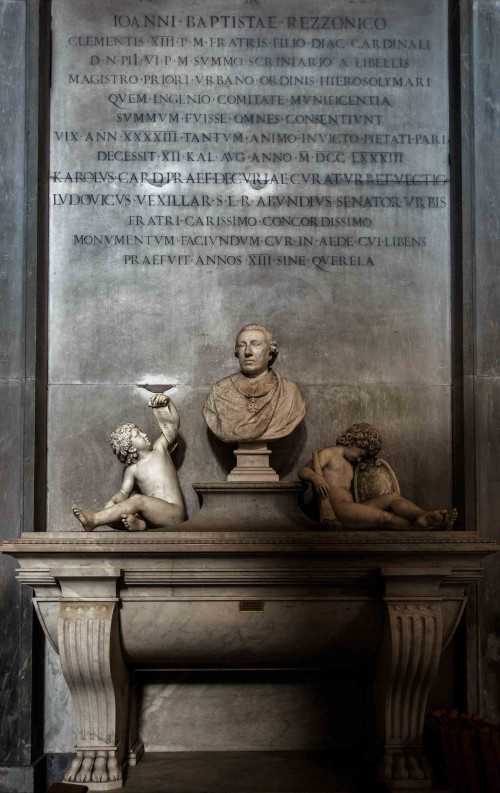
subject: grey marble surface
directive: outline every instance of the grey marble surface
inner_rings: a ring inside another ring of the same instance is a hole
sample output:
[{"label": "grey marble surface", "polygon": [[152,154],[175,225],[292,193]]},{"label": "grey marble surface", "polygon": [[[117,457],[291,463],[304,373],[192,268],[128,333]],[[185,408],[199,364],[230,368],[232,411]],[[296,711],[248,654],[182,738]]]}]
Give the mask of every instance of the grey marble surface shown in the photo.
[{"label": "grey marble surface", "polygon": [[26,144],[22,133],[25,123],[25,59],[26,3],[10,0],[0,0],[0,71],[2,78],[0,85],[0,105],[2,109],[0,119],[0,214],[3,219],[0,229],[0,248],[2,255],[0,274],[0,373],[0,378],[18,378],[24,375],[24,233],[25,208],[24,191],[25,184],[24,163]]},{"label": "grey marble surface", "polygon": [[[49,458],[48,523],[52,531],[72,528],[71,501],[96,508],[113,493],[122,475],[105,442],[111,428],[122,419],[140,420],[152,428],[145,407],[148,396],[134,385],[142,381],[178,384],[171,393],[181,413],[181,442],[176,457],[189,516],[199,507],[191,483],[223,479],[233,463],[232,450],[208,436],[200,409],[212,383],[235,370],[234,336],[243,323],[254,320],[268,324],[282,349],[275,368],[299,384],[308,405],[307,421],[289,438],[275,446],[271,462],[282,478],[292,479],[314,449],[326,445],[351,421],[378,421],[387,439],[385,454],[396,469],[409,496],[428,502],[450,500],[451,399],[450,388],[450,287],[448,185],[433,188],[443,207],[429,210],[399,202],[409,191],[401,185],[381,188],[363,187],[363,194],[395,195],[395,209],[367,212],[379,234],[407,233],[430,240],[425,246],[378,248],[376,267],[336,268],[327,273],[316,267],[215,267],[125,267],[121,248],[75,245],[74,233],[118,231],[128,216],[122,209],[97,212],[88,207],[53,204],[51,212]],[[103,127],[116,126],[116,112],[100,86],[68,86],[68,74],[84,69],[83,47],[71,47],[62,33],[81,29],[108,32],[114,6],[112,2],[81,8],[60,0],[53,5],[57,46],[54,51],[52,119],[52,161],[55,169],[93,168],[97,146],[66,141],[61,129],[87,129],[89,109]],[[415,3],[415,14],[407,15],[405,3],[381,3],[377,12],[387,18],[388,31],[431,41],[428,51],[414,51],[402,72],[431,75],[433,91],[389,88],[384,93],[390,104],[378,131],[447,133],[447,105],[442,100],[448,69],[443,47],[446,16],[444,3]],[[434,146],[408,146],[404,151],[406,169],[448,174],[446,143]],[[272,199],[286,193],[332,197],[330,187],[284,190],[268,185],[258,195]],[[101,193],[103,186],[53,183],[55,193]],[[280,17],[300,11],[301,4],[276,1],[273,6]],[[179,14],[178,25],[185,25],[184,5],[174,4],[169,10]],[[321,95],[329,91],[320,85],[321,69],[310,72]],[[217,191],[238,201],[242,187]],[[291,211],[255,210],[257,214],[289,215]],[[349,186],[343,192],[350,199],[360,191]],[[182,196],[191,196],[194,189],[182,187]],[[193,2],[192,12],[198,14],[202,6]],[[212,0],[214,13],[224,5]],[[185,72],[195,81],[192,65]],[[247,124],[245,134],[256,131]],[[287,174],[292,166],[279,166]]]},{"label": "grey marble surface", "polygon": [[20,475],[23,458],[23,411],[24,385],[22,381],[17,379],[0,379],[0,402],[2,409],[0,413],[0,452],[2,463],[0,470],[0,489],[3,495],[2,506],[0,513],[0,530],[2,539],[13,538],[20,535],[22,528],[22,481]]},{"label": "grey marble surface", "polygon": [[130,771],[126,789],[128,793],[164,793],[168,789],[169,793],[257,793],[324,793],[329,790],[338,793],[376,793],[378,789],[372,775],[367,777],[365,786],[358,778],[360,769],[352,773],[353,766],[345,756],[332,757],[331,753],[267,752],[197,752],[193,753],[177,752],[166,755],[152,753],[145,756],[142,764]]},{"label": "grey marble surface", "polygon": [[[483,534],[498,540],[500,536],[499,524],[500,506],[500,476],[499,471],[500,447],[500,377],[478,378],[476,385],[477,436],[476,440],[480,461],[481,472],[478,483],[477,516],[478,523]],[[500,580],[499,576],[500,562],[497,555],[486,564],[486,582],[479,594],[479,608],[482,612],[484,623],[483,650],[485,662],[482,696],[485,709],[490,717],[497,721],[500,714],[500,682],[498,673],[500,661]]]},{"label": "grey marble surface", "polygon": [[73,708],[68,687],[62,673],[59,658],[55,651],[47,641],[45,656],[45,690],[44,713],[44,751],[48,753],[73,752],[76,742],[76,733]]},{"label": "grey marble surface", "polygon": [[[498,273],[499,218],[496,209],[500,187],[500,173],[497,153],[500,141],[499,113],[500,87],[497,77],[500,48],[500,14],[498,4],[489,0],[481,0],[468,8],[468,30],[473,32],[464,60],[463,93],[465,99],[462,126],[466,201],[464,217],[470,245],[465,249],[465,271],[466,275],[464,304],[468,312],[464,330],[468,353],[468,387],[469,401],[465,413],[465,468],[470,501],[469,508],[480,534],[497,540],[500,536],[498,521],[499,499],[498,473],[500,410],[500,333],[498,320],[500,300]],[[472,707],[497,721],[499,712],[498,661],[499,580],[500,564],[496,558],[487,562],[485,583],[472,598],[468,616],[469,652],[472,661],[468,678],[468,694]]]},{"label": "grey marble surface", "polygon": [[204,682],[197,682],[196,675],[186,674],[169,683],[147,685],[143,691],[139,729],[146,751],[264,751],[272,747],[275,751],[310,750],[325,750],[332,746],[347,748],[360,738],[361,719],[358,723],[354,715],[362,706],[362,689],[356,679],[327,680],[297,679],[292,683],[285,673],[269,675],[266,683],[250,673],[236,682],[223,682],[220,674],[213,679],[207,674]]},{"label": "grey marble surface", "polygon": [[[352,28],[337,24],[337,31],[350,55],[345,66],[336,55],[333,71],[318,66],[307,70],[308,84],[299,91],[317,97],[339,94],[381,96],[389,102],[378,119],[360,127],[357,121],[308,124],[307,132],[336,131],[444,136],[444,144],[395,147],[403,155],[402,166],[355,167],[350,146],[343,147],[344,161],[331,165],[315,160],[316,149],[311,145],[312,163],[306,167],[296,161],[298,145],[291,147],[295,159],[265,169],[283,177],[297,171],[348,173],[361,171],[361,185],[266,185],[258,195],[267,199],[307,196],[323,198],[374,196],[395,199],[388,209],[368,209],[369,234],[423,237],[426,244],[343,248],[336,228],[325,231],[335,242],[321,243],[321,233],[307,249],[296,241],[286,243],[285,235],[297,237],[297,229],[270,227],[277,240],[266,244],[266,226],[258,226],[260,244],[244,241],[230,245],[182,242],[189,228],[174,222],[187,212],[167,208],[173,223],[174,244],[147,246],[147,251],[193,256],[190,265],[145,266],[125,264],[124,253],[141,253],[142,247],[75,243],[75,235],[143,233],[145,228],[127,224],[130,212],[115,204],[93,212],[92,207],[60,202],[64,197],[109,194],[136,196],[190,197],[205,194],[210,201],[233,199],[241,209],[223,210],[231,217],[310,215],[310,210],[264,209],[240,203],[242,197],[252,198],[252,190],[240,185],[166,185],[164,192],[147,183],[140,185],[53,182],[50,191],[63,198],[51,208],[50,339],[50,380],[54,383],[130,383],[150,376],[192,387],[211,382],[231,372],[231,345],[241,324],[254,320],[270,326],[283,349],[281,364],[295,382],[300,376],[312,385],[332,380],[341,384],[449,383],[450,281],[448,195],[446,2],[414,2],[411,15],[405,2],[379,2],[376,11],[385,21],[384,33],[365,30],[367,41],[380,36],[424,41],[424,50],[388,50],[396,59],[358,65],[350,50]],[[67,36],[81,30],[107,36],[113,32],[114,0],[82,7],[62,0],[53,3],[55,41],[52,92],[52,167],[62,173],[98,169],[115,171],[116,161],[97,160],[99,146],[57,136],[65,130],[88,131],[91,116],[96,128],[114,131],[121,126],[107,87],[70,82],[68,75],[90,71],[85,47],[72,46]],[[169,13],[176,14],[176,35],[189,34],[184,50],[191,61],[176,72],[188,80],[190,93],[206,92],[211,109],[223,109],[217,97],[236,89],[217,87],[216,77],[230,77],[228,68],[206,67],[214,82],[203,89],[196,85],[199,69],[192,60],[197,55],[213,55],[208,38],[193,46],[193,27],[186,28],[186,14],[196,20],[205,6],[193,0],[187,5],[178,0],[169,4]],[[266,45],[243,44],[230,51],[236,55],[318,55],[310,31],[302,37],[306,45],[270,44],[270,35],[291,36],[286,20],[302,14],[304,5],[296,0],[274,0],[267,12],[279,21],[267,33]],[[329,88],[319,81],[330,73],[376,80],[378,63],[384,75],[430,79],[429,87],[393,87]],[[379,173],[442,173],[445,183],[431,186],[374,185],[364,178],[374,170]],[[243,134],[241,146],[246,170],[255,170],[250,158],[265,151],[265,145],[246,143],[252,133],[269,132],[270,126],[257,121],[238,124],[229,113],[223,131]],[[374,253],[375,267],[327,267],[326,273],[313,263],[313,255],[353,254]],[[254,266],[246,263],[251,253],[286,254],[307,253],[307,266]],[[195,256],[242,253],[245,266],[195,266]],[[221,147],[204,145],[200,151],[214,155],[216,165],[198,164],[196,171],[235,169],[223,161]],[[239,71],[252,79],[280,75],[277,67],[254,68],[249,60]],[[211,0],[211,13],[241,13],[240,3]],[[444,203],[431,209],[405,202],[404,197],[431,196]],[[272,127],[282,133],[303,131],[300,125],[282,121]],[[202,220],[219,215],[218,204],[195,210]],[[290,102],[290,88],[273,86],[266,91]],[[352,11],[350,2],[336,5],[337,21]],[[122,0],[119,7],[124,16],[135,12],[135,4]],[[324,14],[324,3],[313,0],[308,12]],[[184,175],[191,169],[182,152],[178,171]],[[263,90],[239,85],[238,97]],[[314,214],[351,214],[333,207]],[[157,77],[165,71],[152,63],[148,70]],[[134,104],[136,91],[127,87],[124,94]],[[220,129],[200,122],[196,131]],[[171,128],[183,132],[182,116]],[[162,5],[152,2],[150,11],[162,12]],[[367,54],[380,53],[374,43]],[[210,31],[222,34],[218,22]],[[236,110],[249,109],[242,100]],[[214,227],[201,226],[204,235]],[[126,172],[139,170],[129,163]],[[301,71],[290,67],[292,77]]]},{"label": "grey marble surface", "polygon": [[[29,702],[23,716],[21,708],[24,698],[29,696],[26,679],[27,665],[23,650],[21,627],[24,616],[28,630],[31,604],[24,599],[21,589],[14,576],[16,567],[8,557],[0,556],[0,676],[3,682],[0,691],[0,763],[17,765],[22,763],[21,757],[29,748],[29,739],[24,732],[24,718],[29,718]],[[0,537],[2,541],[18,537],[22,530],[22,519],[23,483],[21,474],[23,459],[23,411],[24,385],[21,380],[0,380]]]},{"label": "grey marble surface", "polygon": [[500,137],[500,88],[498,80],[498,68],[500,48],[500,9],[497,3],[484,0],[474,5],[474,24],[476,35],[474,51],[477,57],[474,63],[474,104],[473,111],[475,138],[473,142],[476,186],[474,207],[476,268],[475,289],[475,319],[477,332],[475,350],[475,370],[478,376],[500,376],[500,327],[497,320],[500,301],[500,285],[498,276],[500,220],[495,208],[498,202],[498,193],[500,182],[500,164],[496,156],[484,156],[486,152],[496,151]]},{"label": "grey marble surface", "polygon": [[398,261],[369,270],[343,271],[331,275],[315,272],[259,284],[252,272],[243,272],[237,282],[201,271],[195,282],[181,271],[164,283],[156,273],[145,272],[138,280],[136,272],[100,273],[97,295],[95,275],[88,261],[64,276],[58,269],[52,274],[51,307],[50,382],[55,384],[76,383],[130,384],[141,381],[175,383],[192,388],[208,385],[235,370],[232,347],[238,329],[247,322],[257,321],[269,326],[282,348],[275,367],[295,381],[305,377],[312,385],[330,381],[355,385],[403,383],[421,385],[450,383],[449,264],[446,251],[440,251],[438,261],[429,260],[429,253],[398,254]]},{"label": "grey marble surface", "polygon": [[[27,50],[32,32],[28,25],[29,5],[23,0],[0,0],[0,218],[0,380],[0,537],[4,540],[19,536],[24,528],[32,528],[30,502],[33,484],[31,467],[34,426],[32,413],[34,385],[26,354],[31,342],[26,335],[26,316],[35,319],[36,309],[26,291],[26,219],[29,214],[26,167],[33,150],[31,146],[28,100],[31,76],[37,82],[37,75],[28,75],[27,64],[29,60]],[[14,577],[14,568],[9,560],[2,556],[0,560],[0,723],[0,790],[32,791],[40,768],[36,763],[40,753],[41,716],[37,694],[42,688],[37,660],[39,633],[33,630],[33,612],[29,590],[22,591]],[[30,197],[36,198],[36,189],[30,186]]]}]

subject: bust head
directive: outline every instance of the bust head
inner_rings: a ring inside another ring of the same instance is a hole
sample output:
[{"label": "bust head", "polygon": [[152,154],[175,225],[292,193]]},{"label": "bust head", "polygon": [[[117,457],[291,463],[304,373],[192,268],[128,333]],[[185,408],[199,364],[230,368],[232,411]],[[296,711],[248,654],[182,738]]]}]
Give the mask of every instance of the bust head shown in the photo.
[{"label": "bust head", "polygon": [[240,366],[240,371],[223,378],[213,385],[203,408],[203,414],[210,429],[223,441],[229,443],[273,440],[290,434],[304,417],[306,410],[304,402],[295,383],[270,370],[278,354],[278,346],[269,329],[262,325],[251,323],[242,327],[237,336],[234,351]]},{"label": "bust head", "polygon": [[277,357],[278,353],[278,345],[274,340],[271,333],[266,327],[256,324],[247,324],[241,328],[237,336],[235,344],[235,355],[238,359],[241,371],[243,375],[249,378],[256,378],[261,376],[267,372],[273,364]]}]

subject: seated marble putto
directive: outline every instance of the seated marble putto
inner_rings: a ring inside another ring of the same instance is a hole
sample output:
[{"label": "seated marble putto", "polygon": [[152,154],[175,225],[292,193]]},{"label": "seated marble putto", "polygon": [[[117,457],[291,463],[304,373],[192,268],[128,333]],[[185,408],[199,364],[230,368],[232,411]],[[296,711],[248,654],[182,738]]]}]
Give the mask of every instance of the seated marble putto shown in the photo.
[{"label": "seated marble putto", "polygon": [[[180,422],[179,414],[174,404],[166,394],[154,394],[148,401],[162,432],[153,444],[134,422],[126,422],[118,426],[111,434],[110,443],[115,454],[126,467],[121,487],[99,512],[84,510],[73,504],[73,512],[86,531],[92,531],[97,527],[108,525],[112,528],[125,528],[130,531],[142,531],[148,528],[163,528],[177,525],[185,520],[185,511],[176,471],[169,452],[174,448]],[[140,493],[133,493],[137,489]]]},{"label": "seated marble putto", "polygon": [[240,371],[223,378],[214,384],[204,405],[203,414],[208,427],[225,443],[273,440],[289,435],[306,415],[306,406],[296,384],[270,369],[278,356],[278,346],[267,327],[256,324],[247,324],[237,334],[234,353],[240,363]]}]

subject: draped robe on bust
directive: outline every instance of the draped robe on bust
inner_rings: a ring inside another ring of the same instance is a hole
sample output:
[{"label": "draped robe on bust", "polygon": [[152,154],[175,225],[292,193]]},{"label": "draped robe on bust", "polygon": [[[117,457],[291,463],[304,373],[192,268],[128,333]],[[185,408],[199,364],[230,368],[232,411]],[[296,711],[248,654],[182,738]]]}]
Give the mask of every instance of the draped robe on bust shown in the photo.
[{"label": "draped robe on bust", "polygon": [[214,384],[204,404],[203,415],[210,429],[224,442],[246,442],[260,440],[270,440],[283,437],[291,433],[304,417],[306,412],[305,403],[295,383],[270,370],[265,376],[255,381],[238,372],[222,379]]}]

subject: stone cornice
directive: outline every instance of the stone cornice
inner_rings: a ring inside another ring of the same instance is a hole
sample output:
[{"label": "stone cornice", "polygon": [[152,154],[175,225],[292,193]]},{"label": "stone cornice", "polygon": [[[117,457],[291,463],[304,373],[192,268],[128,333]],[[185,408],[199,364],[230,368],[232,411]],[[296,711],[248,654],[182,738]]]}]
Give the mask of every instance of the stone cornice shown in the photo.
[{"label": "stone cornice", "polygon": [[184,552],[210,554],[256,553],[261,554],[354,554],[362,556],[375,553],[436,554],[456,553],[477,556],[485,556],[500,549],[497,543],[479,538],[475,532],[371,532],[327,532],[323,531],[303,532],[152,532],[133,536],[110,532],[93,532],[90,536],[82,532],[48,533],[40,532],[24,533],[21,538],[4,542],[1,548],[2,552],[16,557],[27,554],[47,554],[60,553],[82,555],[104,554],[115,556],[134,554],[176,554]]}]

